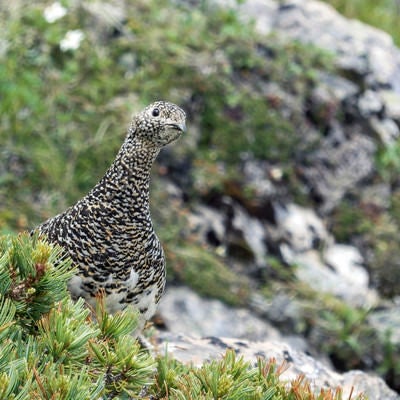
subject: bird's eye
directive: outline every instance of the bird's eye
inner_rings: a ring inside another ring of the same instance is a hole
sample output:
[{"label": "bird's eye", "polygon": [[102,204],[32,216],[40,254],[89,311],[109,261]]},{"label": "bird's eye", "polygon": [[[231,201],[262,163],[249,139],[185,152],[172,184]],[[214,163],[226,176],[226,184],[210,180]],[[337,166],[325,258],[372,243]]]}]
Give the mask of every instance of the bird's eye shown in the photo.
[{"label": "bird's eye", "polygon": [[159,116],[160,112],[161,111],[157,108],[154,108],[152,111],[152,116],[156,117]]}]

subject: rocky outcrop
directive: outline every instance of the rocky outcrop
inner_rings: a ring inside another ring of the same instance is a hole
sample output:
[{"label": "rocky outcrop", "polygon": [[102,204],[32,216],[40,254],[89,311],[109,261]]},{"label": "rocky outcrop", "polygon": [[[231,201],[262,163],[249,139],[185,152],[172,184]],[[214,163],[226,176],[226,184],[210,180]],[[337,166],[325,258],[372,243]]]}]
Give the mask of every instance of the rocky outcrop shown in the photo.
[{"label": "rocky outcrop", "polygon": [[[385,351],[389,345],[398,356],[400,345],[396,298],[384,301],[371,264],[371,248],[359,236],[352,242],[344,242],[332,232],[335,214],[344,200],[348,200],[369,216],[371,225],[391,207],[393,190],[400,188],[398,178],[394,185],[380,179],[375,159],[380,149],[391,149],[400,135],[400,52],[389,35],[362,23],[346,19],[325,3],[312,0],[249,0],[242,2],[231,0],[212,0],[218,5],[237,8],[244,21],[252,20],[258,33],[284,42],[295,41],[321,48],[331,55],[335,68],[320,70],[307,87],[296,92],[267,77],[252,76],[264,99],[275,106],[274,111],[288,118],[294,115],[299,118],[300,147],[292,152],[289,162],[254,159],[249,153],[244,155],[234,180],[226,178],[215,193],[206,192],[201,186],[213,177],[206,173],[202,182],[194,181],[192,190],[203,198],[186,204],[184,199],[190,197],[189,156],[164,154],[171,182],[163,178],[163,200],[178,210],[177,215],[186,219],[181,235],[221,262],[248,285],[248,293],[234,292],[242,306],[238,309],[229,307],[216,300],[204,300],[191,291],[171,284],[160,306],[160,314],[169,333],[160,338],[171,341],[170,349],[184,360],[198,362],[222,352],[220,347],[211,345],[209,340],[194,340],[177,336],[180,332],[201,337],[236,337],[231,340],[220,339],[213,342],[244,351],[238,344],[250,339],[256,343],[245,342],[251,357],[260,352],[282,359],[287,352],[300,372],[310,372],[307,376],[323,387],[325,378],[331,385],[353,386],[368,393],[370,399],[397,398],[379,379],[360,372],[334,373],[332,365],[346,370],[355,366],[373,371],[379,364],[392,370],[395,363]],[[205,55],[196,60],[196,67],[206,76],[214,62],[226,63],[224,49],[219,50],[215,60]],[[332,331],[340,332],[341,345],[349,351],[340,357],[348,359],[347,364],[340,359],[332,339]],[[193,150],[202,133],[193,118],[189,140]],[[310,288],[321,296],[306,303],[300,292],[300,287]],[[292,284],[284,286],[280,281],[266,294],[262,291],[280,274]],[[274,54],[264,43],[259,47],[266,64],[273,61]],[[168,268],[184,269],[186,265],[175,265],[172,250]],[[211,170],[222,175],[225,170],[223,163],[216,159],[217,168]],[[185,8],[199,1],[174,1]],[[396,377],[389,383],[400,388],[400,378]],[[192,279],[203,272],[192,268]],[[328,316],[321,327],[319,314]],[[336,307],[342,313],[338,318],[332,309]],[[390,254],[381,264],[391,264]],[[395,229],[388,229],[389,235],[399,234]],[[89,6],[96,18],[101,14]],[[313,361],[302,352],[313,355]],[[202,110],[198,103],[193,110]],[[390,283],[392,276],[384,278]]]},{"label": "rocky outcrop", "polygon": [[[384,32],[356,20],[349,20],[338,13],[328,4],[314,0],[285,0],[281,1],[271,0],[249,0],[239,6],[243,18],[254,20],[256,28],[261,34],[265,35],[278,32],[305,43],[310,43],[335,54],[336,64],[345,71],[354,73],[368,87],[379,89],[385,88],[400,93],[400,84],[398,78],[400,71],[400,54],[393,42],[391,36]],[[234,6],[235,2],[228,0],[219,0],[218,3],[227,6]]]},{"label": "rocky outcrop", "polygon": [[369,288],[369,279],[367,271],[363,265],[364,259],[356,247],[347,245],[334,243],[333,237],[329,234],[321,219],[312,211],[289,203],[284,209],[277,210],[277,224],[281,232],[280,249],[283,260],[289,264],[297,264],[296,275],[299,280],[307,283],[317,291],[330,293],[344,300],[353,306],[372,305],[376,304],[377,296],[375,292]]},{"label": "rocky outcrop", "polygon": [[[265,204],[278,193],[281,204],[269,207],[273,215],[264,224],[267,250],[278,246],[283,260],[298,265],[297,277],[320,289],[341,297],[351,304],[377,304],[377,293],[370,289],[371,282],[366,265],[370,249],[338,244],[328,230],[331,215],[344,199],[349,196],[369,213],[373,219],[375,214],[388,209],[392,190],[389,184],[377,181],[375,160],[378,148],[392,149],[400,134],[400,53],[389,34],[355,20],[349,20],[338,13],[328,4],[313,0],[295,0],[273,1],[249,0],[238,6],[227,0],[220,0],[216,2],[226,7],[239,7],[242,19],[254,21],[257,31],[263,35],[274,34],[314,45],[332,54],[338,73],[322,72],[307,101],[308,115],[312,123],[324,131],[324,137],[312,151],[294,162],[305,191],[315,200],[315,209],[303,208],[279,196],[280,188],[268,173],[256,173],[256,192]],[[384,303],[385,313],[396,313],[396,305]],[[398,330],[385,319],[381,331]],[[247,182],[251,182],[251,177],[246,175]],[[245,170],[253,169],[246,165]]]},{"label": "rocky outcrop", "polygon": [[238,356],[243,356],[245,360],[255,363],[258,357],[268,359],[274,358],[279,366],[283,361],[288,367],[281,376],[281,380],[293,380],[300,374],[310,381],[313,389],[317,391],[322,388],[328,389],[343,388],[343,399],[348,398],[351,393],[356,394],[362,393],[370,399],[398,400],[400,397],[386,386],[383,380],[375,376],[367,374],[361,371],[353,371],[343,374],[338,374],[331,369],[302,352],[294,350],[291,346],[280,341],[267,341],[251,342],[241,339],[222,338],[213,336],[198,338],[168,333],[160,333],[155,348],[158,354],[164,355],[166,351],[178,360],[184,363],[191,363],[197,366],[211,360],[220,358],[229,349],[233,349]]},{"label": "rocky outcrop", "polygon": [[[362,366],[377,366],[385,357],[382,343],[390,344],[393,349],[400,349],[399,331],[396,300],[383,301],[371,271],[371,249],[358,237],[350,243],[340,243],[331,230],[335,213],[344,201],[349,199],[367,214],[374,225],[376,217],[389,210],[394,187],[378,177],[376,159],[378,149],[392,149],[400,135],[400,52],[389,35],[359,22],[346,19],[327,4],[312,0],[249,0],[240,4],[227,0],[214,0],[222,7],[238,7],[243,20],[253,20],[257,31],[262,35],[274,34],[287,40],[295,40],[321,48],[332,55],[336,70],[321,72],[303,100],[275,82],[263,82],[266,99],[272,95],[288,115],[304,108],[304,142],[313,143],[307,151],[300,152],[292,162],[296,177],[296,190],[307,199],[306,205],[286,188],[285,165],[245,157],[235,182],[227,182],[221,193],[209,195],[203,203],[195,205],[187,214],[187,229],[191,237],[216,254],[225,257],[231,267],[240,271],[257,288],[273,274],[269,257],[277,257],[283,266],[296,266],[293,272],[297,281],[368,314],[367,340],[373,341],[369,354],[361,354]],[[210,340],[194,340],[174,335],[184,332],[195,333],[200,336],[235,337],[241,342],[247,337],[264,343],[247,343],[242,347],[234,341],[214,340],[225,348],[231,346],[240,351],[250,348],[250,356],[260,352],[281,359],[288,352],[305,367],[297,370],[318,381],[323,387],[325,377],[330,386],[342,385],[348,389],[353,385],[369,394],[370,399],[399,399],[379,379],[360,372],[350,372],[340,375],[332,371],[327,357],[319,351],[329,337],[329,331],[321,333],[313,324],[313,318],[300,299],[285,290],[277,290],[268,301],[256,291],[249,296],[246,309],[232,309],[215,300],[204,301],[186,289],[172,288],[166,295],[159,309],[172,336],[162,338],[176,343],[173,353],[181,345],[186,349],[177,355],[184,360],[203,360],[218,352],[218,346],[210,345]],[[299,351],[306,351],[329,366],[322,366]],[[294,350],[288,350],[283,342],[292,344]],[[244,188],[251,190],[251,197],[244,194]],[[267,342],[270,338],[280,344]],[[304,336],[290,334],[303,332]]]},{"label": "rocky outcrop", "polygon": [[[222,357],[227,349],[234,349],[237,354],[242,356],[248,361],[254,363],[259,356],[267,359],[276,358],[278,365],[285,361],[289,367],[282,376],[282,380],[290,380],[301,374],[311,381],[314,389],[342,387],[344,394],[343,398],[347,398],[352,389],[354,393],[364,393],[370,399],[381,399],[390,400],[400,399],[399,395],[389,389],[380,377],[360,371],[352,371],[341,374],[335,371],[328,358],[322,354],[316,353],[307,341],[298,336],[290,335],[282,335],[277,328],[273,326],[264,319],[257,317],[249,310],[242,308],[233,308],[225,305],[219,301],[202,298],[188,288],[182,287],[169,287],[160,304],[159,311],[163,321],[163,331],[157,331],[153,338],[157,354],[165,354],[165,350],[175,358],[184,363],[192,363],[199,366],[204,362]],[[278,313],[284,308],[276,301],[270,308]],[[379,319],[375,318],[374,323],[378,325],[385,318],[390,318],[390,316],[381,314]],[[295,315],[296,302],[288,300],[287,307],[290,305]],[[279,319],[273,316],[269,319]]]}]

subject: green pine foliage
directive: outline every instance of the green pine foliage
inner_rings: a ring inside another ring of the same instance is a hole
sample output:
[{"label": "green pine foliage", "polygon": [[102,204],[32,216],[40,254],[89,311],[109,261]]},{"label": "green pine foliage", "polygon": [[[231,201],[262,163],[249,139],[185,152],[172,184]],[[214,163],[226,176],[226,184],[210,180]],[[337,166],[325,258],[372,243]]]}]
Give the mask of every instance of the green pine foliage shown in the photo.
[{"label": "green pine foliage", "polygon": [[[278,366],[274,360],[266,361],[259,358],[255,367],[229,350],[221,360],[208,362],[199,367],[184,365],[166,355],[156,359],[143,349],[132,334],[137,326],[137,313],[129,308],[114,315],[107,314],[100,295],[95,309],[88,309],[83,300],[71,301],[65,286],[73,272],[70,261],[63,256],[59,247],[52,246],[38,236],[21,235],[0,237],[0,400],[52,400],[147,399],[183,400],[187,399],[274,400],[339,400],[343,399],[341,390],[314,393],[303,376],[289,383],[280,377],[286,365]],[[361,395],[352,399],[361,400],[365,398]]]},{"label": "green pine foliage", "polygon": [[[156,383],[151,389],[158,399],[179,400],[195,399],[242,400],[340,400],[344,399],[341,389],[331,390],[322,390],[318,393],[312,390],[309,382],[302,375],[289,383],[281,379],[281,375],[288,367],[285,363],[280,365],[273,359],[267,361],[262,358],[258,358],[255,367],[241,357],[236,356],[234,350],[228,350],[222,360],[208,362],[199,367],[186,367],[167,356],[158,359],[158,365]],[[362,394],[355,396],[351,395],[346,399],[351,400],[367,400]]]},{"label": "green pine foliage", "polygon": [[129,398],[151,384],[155,366],[155,362],[149,354],[141,349],[135,338],[128,334],[136,328],[137,314],[130,309],[112,316],[106,314],[100,298],[97,310],[89,310],[81,299],[75,303],[70,299],[65,285],[73,273],[69,260],[62,256],[60,248],[51,246],[42,239],[35,236],[31,238],[27,233],[15,237],[7,236],[0,239],[0,400],[19,399],[74,399]]},{"label": "green pine foliage", "polygon": [[50,247],[46,242],[36,236],[30,238],[28,234],[22,234],[16,237],[6,236],[0,238],[0,298],[3,304],[9,304],[19,324],[27,328],[33,327],[38,320],[54,306],[55,302],[60,300],[66,296],[66,288],[65,284],[73,274],[69,260],[61,257],[61,247]]}]

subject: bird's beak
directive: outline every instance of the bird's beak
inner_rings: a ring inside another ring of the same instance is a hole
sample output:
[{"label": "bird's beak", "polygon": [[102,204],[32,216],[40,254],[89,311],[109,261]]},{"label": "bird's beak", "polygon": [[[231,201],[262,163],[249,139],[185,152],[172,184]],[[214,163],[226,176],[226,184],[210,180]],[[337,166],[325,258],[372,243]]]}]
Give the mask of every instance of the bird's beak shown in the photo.
[{"label": "bird's beak", "polygon": [[171,123],[170,125],[171,127],[180,131],[183,133],[186,132],[186,126],[185,122],[181,122],[183,123]]},{"label": "bird's beak", "polygon": [[182,133],[186,132],[186,126],[185,122],[183,122],[179,124],[176,124],[176,126]]},{"label": "bird's beak", "polygon": [[186,123],[184,122],[180,124],[179,123],[179,128],[183,133],[186,132]]}]

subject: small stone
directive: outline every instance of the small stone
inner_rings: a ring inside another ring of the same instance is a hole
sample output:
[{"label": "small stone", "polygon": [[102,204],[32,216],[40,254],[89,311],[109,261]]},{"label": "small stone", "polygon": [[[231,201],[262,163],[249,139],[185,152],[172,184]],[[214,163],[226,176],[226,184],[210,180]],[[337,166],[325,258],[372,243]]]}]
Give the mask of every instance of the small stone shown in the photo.
[{"label": "small stone", "polygon": [[[357,307],[376,304],[377,298],[377,293],[367,287],[368,277],[367,272],[356,263],[360,260],[347,259],[348,256],[356,256],[357,249],[351,249],[341,248],[340,245],[332,245],[329,250],[324,252],[324,259],[319,252],[312,250],[299,254],[294,254],[292,262],[297,266],[296,275],[298,279],[306,283],[316,291],[329,293],[343,300],[350,305]],[[343,250],[342,254],[339,253]]]},{"label": "small stone", "polygon": [[377,135],[381,142],[386,146],[391,146],[395,144],[400,135],[400,131],[399,127],[393,120],[388,118],[380,119],[376,117],[373,117],[369,119],[370,126]]},{"label": "small stone", "polygon": [[276,204],[275,207],[275,216],[279,230],[281,231],[283,241],[296,253],[318,248],[324,244],[330,242],[331,238],[326,229],[323,222],[312,209],[305,208],[294,204],[289,204],[284,206]]},{"label": "small stone", "polygon": [[204,243],[210,244],[218,248],[220,246],[225,243],[225,239],[226,229],[224,219],[224,215],[211,207],[200,205],[195,207],[193,212],[188,215],[188,223],[190,231],[199,238],[200,241]]},{"label": "small stone", "polygon": [[368,205],[372,205],[381,209],[385,210],[389,208],[391,204],[391,197],[392,195],[390,185],[386,183],[378,183],[378,184],[367,186],[362,189],[361,200],[362,198],[362,203]]},{"label": "small stone", "polygon": [[331,97],[333,97],[337,102],[341,102],[348,98],[356,95],[359,90],[359,86],[353,82],[340,76],[331,74],[326,72],[321,72],[318,78],[319,86],[323,85],[329,92]]},{"label": "small stone", "polygon": [[383,90],[378,92],[382,100],[385,108],[385,112],[388,118],[390,118],[400,123],[400,93],[390,90]]},{"label": "small stone", "polygon": [[362,267],[364,260],[361,254],[357,248],[353,246],[341,244],[334,244],[326,249],[323,254],[324,260],[328,265],[332,267],[341,278],[349,283],[350,285],[355,284],[355,286],[368,290],[369,278],[366,269]]},{"label": "small stone", "polygon": [[339,204],[344,195],[349,191],[354,189],[360,182],[372,174],[375,168],[375,162],[374,157],[376,149],[376,140],[366,135],[361,131],[361,127],[352,127],[351,137],[341,143],[332,142],[328,136],[315,151],[309,155],[309,166],[302,167],[302,173],[308,185],[320,204],[319,211],[326,214]]},{"label": "small stone", "polygon": [[230,233],[230,237],[234,234],[238,239],[237,242],[244,240],[245,244],[252,252],[256,265],[261,266],[265,264],[265,258],[267,254],[267,250],[265,244],[265,231],[263,226],[259,220],[248,215],[245,209],[236,205],[234,208],[234,215],[232,221],[233,232]]},{"label": "small stone", "polygon": [[[369,314],[368,319],[371,324],[380,334],[382,339],[389,338],[391,343],[397,347],[400,345],[400,317],[399,308],[398,304],[394,304],[381,310],[377,310],[373,311]],[[389,337],[385,336],[390,333]]]},{"label": "small stone", "polygon": [[367,117],[371,115],[375,115],[381,112],[383,108],[383,104],[382,100],[377,92],[371,90],[367,90],[360,96],[358,100],[358,104],[359,110],[362,116]]}]

